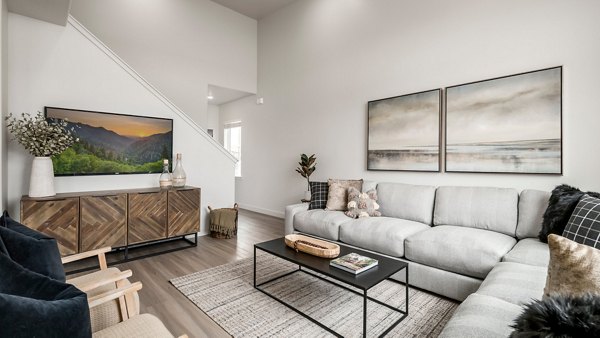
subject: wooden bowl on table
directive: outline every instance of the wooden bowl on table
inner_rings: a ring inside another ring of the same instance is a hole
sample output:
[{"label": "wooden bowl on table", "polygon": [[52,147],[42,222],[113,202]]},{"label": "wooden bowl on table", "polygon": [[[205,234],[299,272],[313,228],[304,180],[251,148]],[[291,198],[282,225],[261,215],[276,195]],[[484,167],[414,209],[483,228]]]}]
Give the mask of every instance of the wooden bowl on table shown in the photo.
[{"label": "wooden bowl on table", "polygon": [[338,256],[340,252],[340,248],[339,245],[329,242],[311,237],[297,234],[291,234],[286,236],[285,237],[285,242],[287,246],[295,250],[319,257],[326,258],[334,258]]}]

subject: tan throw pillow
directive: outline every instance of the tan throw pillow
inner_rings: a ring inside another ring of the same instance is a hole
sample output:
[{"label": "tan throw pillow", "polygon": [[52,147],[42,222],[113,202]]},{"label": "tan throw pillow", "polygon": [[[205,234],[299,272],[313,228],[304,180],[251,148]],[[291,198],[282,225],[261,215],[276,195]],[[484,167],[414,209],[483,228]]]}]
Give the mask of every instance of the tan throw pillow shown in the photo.
[{"label": "tan throw pillow", "polygon": [[362,188],[363,180],[349,180],[329,179],[328,182],[329,188],[327,202],[326,206],[326,210],[337,211],[345,211],[347,207],[347,191],[349,187],[353,187],[362,192]]},{"label": "tan throw pillow", "polygon": [[578,296],[589,293],[600,294],[600,250],[584,245],[575,242],[561,236],[552,234],[548,236],[548,243],[550,251],[550,260],[544,296],[548,296],[557,294]]}]

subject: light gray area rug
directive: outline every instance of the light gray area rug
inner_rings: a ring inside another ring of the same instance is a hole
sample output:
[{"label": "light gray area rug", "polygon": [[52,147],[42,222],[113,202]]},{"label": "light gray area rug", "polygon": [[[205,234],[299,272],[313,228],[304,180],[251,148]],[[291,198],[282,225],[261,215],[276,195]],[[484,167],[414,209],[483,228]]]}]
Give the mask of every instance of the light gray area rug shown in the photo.
[{"label": "light gray area rug", "polygon": [[[283,305],[257,290],[253,286],[253,257],[170,280],[174,286],[231,335],[235,337],[332,337],[330,333]],[[331,328],[345,337],[362,337],[362,297],[351,292],[304,273],[298,272],[262,287],[268,292],[275,295]],[[409,294],[409,316],[388,334],[388,337],[437,337],[459,303],[411,288]],[[378,336],[401,315],[369,300],[367,337]],[[297,266],[271,255],[262,253],[257,256],[257,282],[265,281],[297,268]],[[368,291],[370,296],[393,306],[404,308],[404,285],[389,281],[385,281]]]}]

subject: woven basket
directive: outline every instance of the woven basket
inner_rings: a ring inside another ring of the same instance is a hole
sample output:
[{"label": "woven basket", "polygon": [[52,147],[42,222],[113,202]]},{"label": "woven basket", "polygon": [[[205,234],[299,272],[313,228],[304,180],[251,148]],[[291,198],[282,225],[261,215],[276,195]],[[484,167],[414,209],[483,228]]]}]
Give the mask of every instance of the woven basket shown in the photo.
[{"label": "woven basket", "polygon": [[[238,215],[239,207],[237,203],[235,203],[233,208],[221,208],[223,209],[227,209],[234,210],[236,213],[233,235],[229,235],[221,233],[217,231],[210,231],[210,236],[217,239],[230,239],[236,236],[237,235],[238,223]],[[216,210],[222,210],[220,209],[213,209],[212,207],[208,206],[209,211],[212,212]]]},{"label": "woven basket", "polygon": [[326,258],[334,258],[338,256],[340,252],[340,248],[339,245],[329,242],[302,235],[291,234],[286,236],[285,237],[285,242],[287,246],[298,251],[304,252],[316,256]]}]

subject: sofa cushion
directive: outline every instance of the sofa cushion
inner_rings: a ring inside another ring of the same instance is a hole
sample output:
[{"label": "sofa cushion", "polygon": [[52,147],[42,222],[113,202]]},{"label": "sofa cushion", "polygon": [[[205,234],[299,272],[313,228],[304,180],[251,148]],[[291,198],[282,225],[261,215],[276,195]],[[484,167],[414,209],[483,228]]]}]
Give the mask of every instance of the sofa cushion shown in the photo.
[{"label": "sofa cushion", "polygon": [[0,254],[0,336],[5,337],[91,337],[91,329],[87,295],[71,285],[56,280],[24,268],[4,254]]},{"label": "sofa cushion", "polygon": [[1,218],[0,235],[6,252],[11,259],[25,268],[31,271],[36,272],[54,279],[64,282],[66,278],[57,242],[55,239],[19,223],[11,218],[5,210]]},{"label": "sofa cushion", "polygon": [[347,210],[347,192],[349,187],[353,187],[362,192],[363,179],[355,180],[349,180],[329,179],[328,182],[329,188],[328,192],[327,197],[326,209],[330,211],[342,210],[343,211]]},{"label": "sofa cushion", "polygon": [[547,267],[549,263],[549,249],[547,244],[543,243],[538,238],[528,238],[520,240],[503,258],[502,261],[507,262],[512,262],[537,266]]},{"label": "sofa cushion", "polygon": [[325,209],[327,201],[329,187],[327,182],[310,182],[309,184],[310,186],[311,198],[308,209],[310,210],[317,209]]},{"label": "sofa cushion", "polygon": [[577,296],[592,293],[600,296],[600,250],[592,247],[575,242],[563,237],[551,233],[548,237],[548,243],[550,251],[550,262],[548,268],[548,273],[543,295],[550,296],[557,294],[572,295]]},{"label": "sofa cushion", "polygon": [[510,326],[515,318],[522,312],[522,307],[497,298],[475,293],[469,296],[458,308],[439,336],[441,338],[479,338],[483,337],[490,338],[505,338],[509,336],[513,330]]},{"label": "sofa cushion", "polygon": [[541,299],[543,295],[543,290],[546,283],[547,269],[548,268],[523,264],[508,262],[502,262],[495,265],[492,270],[485,279],[476,293],[495,297],[517,305],[523,305],[532,301]]},{"label": "sofa cushion", "polygon": [[570,218],[568,223],[563,233],[563,236],[578,243],[586,245],[600,249],[600,199],[592,197],[586,194],[587,195],[582,196]]},{"label": "sofa cushion", "polygon": [[542,226],[544,212],[545,212],[548,206],[548,201],[551,195],[549,191],[544,191],[527,189],[522,191],[519,198],[518,211],[518,222],[516,232],[517,239],[530,238],[536,238],[541,230]]},{"label": "sofa cushion", "polygon": [[366,249],[397,257],[404,257],[404,240],[409,236],[413,234],[431,228],[427,225],[422,223],[396,218],[380,217],[374,218],[362,218],[343,224],[340,228],[340,241]]},{"label": "sofa cushion", "polygon": [[484,278],[509,250],[515,245],[516,241],[513,237],[491,231],[479,229],[455,226],[438,226],[409,236],[405,241],[405,257],[415,262],[453,272],[479,278]]},{"label": "sofa cushion", "polygon": [[348,217],[341,211],[332,211],[316,209],[316,210],[303,211],[294,215],[294,229],[301,232],[332,240],[339,240],[339,228],[341,224],[351,221],[352,219]]},{"label": "sofa cushion", "polygon": [[560,337],[564,338],[571,337],[600,337],[600,295],[587,294],[582,296],[567,296],[545,297],[541,300],[526,305],[522,313],[514,322],[512,326],[515,329],[510,338],[529,338],[540,337],[555,338]]},{"label": "sofa cushion", "polygon": [[436,194],[434,217],[434,225],[451,225],[468,227],[496,231],[511,236],[515,236],[517,222],[518,204],[518,190],[507,188],[475,187],[439,187]]},{"label": "sofa cushion", "polygon": [[433,207],[435,198],[436,188],[432,186],[403,184],[399,183],[380,183],[377,185],[378,201],[382,215],[383,216],[399,218],[427,224],[432,224]]}]

